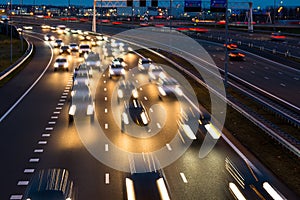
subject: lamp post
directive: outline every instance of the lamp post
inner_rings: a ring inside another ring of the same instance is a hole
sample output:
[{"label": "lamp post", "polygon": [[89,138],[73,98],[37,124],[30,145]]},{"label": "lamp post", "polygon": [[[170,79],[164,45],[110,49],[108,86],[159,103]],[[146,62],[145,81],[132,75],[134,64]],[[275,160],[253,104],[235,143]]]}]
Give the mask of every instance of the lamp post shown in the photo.
[{"label": "lamp post", "polygon": [[226,0],[225,13],[225,58],[224,75],[224,83],[226,89],[228,86],[228,51],[227,47],[228,43],[228,0]]},{"label": "lamp post", "polygon": [[[13,50],[12,47],[13,47],[12,44],[12,25],[10,22],[10,62],[12,63]],[[10,20],[12,20],[12,0],[10,0]]]}]

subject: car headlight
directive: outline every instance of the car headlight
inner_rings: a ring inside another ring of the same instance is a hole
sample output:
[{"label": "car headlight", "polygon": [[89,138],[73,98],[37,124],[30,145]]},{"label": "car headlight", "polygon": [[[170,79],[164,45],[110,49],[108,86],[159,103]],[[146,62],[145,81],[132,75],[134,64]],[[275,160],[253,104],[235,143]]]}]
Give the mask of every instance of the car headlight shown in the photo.
[{"label": "car headlight", "polygon": [[100,66],[101,62],[100,64],[100,61],[97,61],[96,64],[96,66]]},{"label": "car headlight", "polygon": [[123,98],[123,91],[120,89],[118,89],[118,96],[119,98]]},{"label": "car headlight", "polygon": [[86,79],[85,81],[85,85],[89,86],[87,85],[89,85],[89,81]]},{"label": "car headlight", "polygon": [[80,48],[79,53],[82,53],[82,50]]},{"label": "car headlight", "polygon": [[62,51],[64,50],[60,49],[60,53],[64,52]]},{"label": "car headlight", "polygon": [[183,91],[177,86],[175,88],[175,92],[180,96],[184,95],[183,94]]},{"label": "car headlight", "polygon": [[68,63],[65,63],[64,66],[64,68],[67,68],[68,67]]},{"label": "car headlight", "polygon": [[146,115],[145,112],[142,112],[140,115],[142,120],[145,125],[148,124],[148,120]]},{"label": "car headlight", "polygon": [[122,69],[121,72],[122,75],[126,74],[125,73],[125,69]]},{"label": "car headlight", "polygon": [[87,108],[87,115],[92,115],[94,111],[93,105],[89,104]]},{"label": "car headlight", "polygon": [[109,68],[109,72],[112,76],[114,73],[114,71],[110,69]]},{"label": "car headlight", "polygon": [[122,114],[122,119],[124,123],[128,125],[129,124],[129,120],[128,116],[124,111]]},{"label": "car headlight", "polygon": [[70,115],[74,116],[76,111],[76,105],[72,105],[69,110],[69,115]]},{"label": "car headlight", "polygon": [[132,90],[133,99],[134,98],[138,98],[138,94],[137,89],[136,89]]},{"label": "car headlight", "polygon": [[55,67],[57,68],[59,66],[58,63],[55,63],[54,66]]},{"label": "car headlight", "polygon": [[164,89],[163,88],[159,86],[158,88],[159,92],[162,96],[166,96],[166,93]]}]

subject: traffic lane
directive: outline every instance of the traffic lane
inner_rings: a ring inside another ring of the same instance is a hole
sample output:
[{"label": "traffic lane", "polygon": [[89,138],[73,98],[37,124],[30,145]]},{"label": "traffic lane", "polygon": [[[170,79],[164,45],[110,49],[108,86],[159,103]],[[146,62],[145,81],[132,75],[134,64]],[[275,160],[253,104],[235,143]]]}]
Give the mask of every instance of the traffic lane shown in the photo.
[{"label": "traffic lane", "polygon": [[22,71],[21,71],[8,82],[0,88],[0,102],[2,102],[0,105],[0,116],[2,116],[23,94],[32,84],[40,75],[44,70],[51,58],[51,50],[48,45],[43,42],[42,40],[38,40],[28,35],[29,41],[33,42],[35,48],[32,59]]},{"label": "traffic lane", "polygon": [[[281,40],[277,41],[271,39],[271,35],[262,34],[254,33],[245,33],[233,31],[229,31],[229,35],[228,37],[236,41],[240,41],[244,43],[253,43],[253,45],[258,46],[263,46],[267,49],[276,49],[276,50],[284,53],[288,50],[290,51],[292,55],[299,56],[299,52],[300,46],[299,39],[294,37],[286,37],[286,39],[282,41]],[[220,30],[216,31],[217,32],[212,31],[206,34],[210,34],[215,36],[213,37],[220,37],[225,38],[225,31]]]},{"label": "traffic lane", "polygon": [[49,124],[48,120],[54,109],[58,107],[57,100],[63,92],[63,85],[68,77],[68,73],[53,73],[52,69],[49,69],[39,82],[28,94],[13,111],[9,114],[5,120],[1,122],[0,127],[3,139],[0,144],[1,148],[0,156],[1,156],[5,165],[1,165],[1,176],[4,181],[0,183],[3,190],[1,199],[8,199],[9,195],[23,188],[16,187],[17,181],[22,180],[21,176],[25,168],[32,166],[30,160],[36,156],[33,153],[33,147],[36,146],[39,139]]},{"label": "traffic lane", "polygon": [[[123,190],[126,174],[106,166],[92,156],[81,141],[74,123],[69,123],[68,116],[68,112],[69,102],[66,102],[57,120],[53,131],[49,132],[51,136],[45,139],[48,144],[39,146],[45,150],[41,155],[39,153],[40,163],[36,165],[37,169],[60,168],[65,168],[69,170],[72,181],[73,180],[77,195],[77,199],[93,199],[97,198],[112,199],[123,199],[124,192]],[[106,174],[109,174],[108,179]]]},{"label": "traffic lane", "polygon": [[[0,126],[1,133],[5,133],[5,140],[2,140],[1,149],[1,156],[8,164],[0,167],[2,172],[10,172],[4,174],[1,177],[6,181],[2,183],[8,183],[2,188],[6,188],[7,193],[3,194],[7,196],[13,192],[12,188],[17,184],[18,179],[16,171],[22,173],[27,162],[28,166],[31,153],[32,153],[30,149],[34,144],[40,134],[45,130],[45,126],[48,124],[47,119],[54,109],[59,106],[56,102],[63,90],[64,81],[66,82],[70,73],[66,72],[61,72],[53,73],[53,64],[54,60],[53,59],[46,72],[38,82],[19,104],[12,111],[1,123]],[[36,61],[33,59],[30,64],[24,69],[33,68],[37,66],[44,68],[47,66],[41,66],[41,60],[37,59]],[[30,77],[33,72],[30,70],[26,76]],[[40,55],[40,58],[45,58],[45,53]],[[16,191],[23,188],[17,187]],[[47,56],[50,52],[46,52]],[[54,54],[54,59],[57,57]],[[42,50],[38,52],[45,52]]]},{"label": "traffic lane", "polygon": [[[299,94],[298,85],[300,77],[300,73],[292,69],[287,69],[270,62],[264,60],[246,53],[245,61],[229,61],[228,68],[229,73],[230,73],[258,87],[279,97],[299,107],[300,98],[297,96],[291,96],[291,91],[295,94]],[[202,44],[205,49],[209,52],[217,66],[224,70],[224,61],[225,53],[223,47],[217,46],[210,44]]]}]

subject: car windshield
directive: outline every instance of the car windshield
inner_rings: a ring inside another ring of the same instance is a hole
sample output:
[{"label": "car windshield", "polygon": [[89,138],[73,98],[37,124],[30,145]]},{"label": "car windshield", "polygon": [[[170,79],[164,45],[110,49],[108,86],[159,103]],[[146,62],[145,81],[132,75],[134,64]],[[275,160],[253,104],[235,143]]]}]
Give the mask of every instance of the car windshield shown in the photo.
[{"label": "car windshield", "polygon": [[114,64],[110,66],[113,68],[123,68],[123,66],[119,64]]},{"label": "car windshield", "polygon": [[149,60],[142,60],[142,64],[148,64],[152,62]]},{"label": "car windshield", "polygon": [[80,48],[83,49],[89,49],[89,45],[81,45]]},{"label": "car windshield", "polygon": [[64,58],[60,58],[55,61],[57,62],[66,62],[68,61]]}]

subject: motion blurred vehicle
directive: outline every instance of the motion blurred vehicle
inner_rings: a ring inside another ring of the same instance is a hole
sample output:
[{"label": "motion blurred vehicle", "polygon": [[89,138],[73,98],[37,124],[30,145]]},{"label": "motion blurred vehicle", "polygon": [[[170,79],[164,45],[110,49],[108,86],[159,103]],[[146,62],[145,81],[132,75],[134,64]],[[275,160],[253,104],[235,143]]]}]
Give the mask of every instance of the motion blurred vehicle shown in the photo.
[{"label": "motion blurred vehicle", "polygon": [[64,70],[69,71],[68,64],[69,66],[68,62],[69,61],[65,58],[60,57],[56,59],[54,65],[54,71],[58,71],[56,70],[60,69]]},{"label": "motion blurred vehicle", "polygon": [[73,78],[73,85],[87,85],[87,87],[90,83],[89,76],[90,78],[89,71],[88,72],[87,68],[84,68],[84,64],[82,64],[78,67],[80,68],[75,68]]},{"label": "motion blurred vehicle", "polygon": [[173,78],[169,77],[164,77],[166,78],[159,78],[158,80],[158,84],[159,98],[162,100],[163,97],[177,95],[182,96],[183,94],[183,93],[178,82]]},{"label": "motion blurred vehicle", "polygon": [[41,26],[42,29],[50,29],[51,27],[49,25],[43,24]]},{"label": "motion blurred vehicle", "polygon": [[60,55],[63,54],[70,54],[71,52],[71,51],[68,45],[64,45],[60,47],[59,55],[60,53]]},{"label": "motion blurred vehicle", "polygon": [[112,60],[112,64],[114,64],[117,63],[115,64],[119,63],[124,67],[128,66],[127,65],[124,60],[123,58],[119,57],[116,58]]},{"label": "motion blurred vehicle", "polygon": [[127,80],[127,81],[124,80],[120,82],[117,92],[117,96],[118,104],[119,104],[121,100],[127,101],[131,98],[133,98],[137,99],[138,97],[138,91],[135,85],[132,81]]},{"label": "motion blurred vehicle", "polygon": [[231,51],[228,55],[230,60],[235,61],[244,61],[245,57],[245,54],[241,53],[240,51],[234,50],[235,51]]},{"label": "motion blurred vehicle", "polygon": [[101,70],[101,62],[100,55],[97,53],[92,51],[88,53],[85,59],[85,64],[86,62],[87,67],[99,69],[100,72]]},{"label": "motion blurred vehicle", "polygon": [[[228,43],[227,45],[227,49],[230,50],[236,50],[237,49],[237,45],[233,43]],[[224,47],[226,47],[226,44],[224,44]]]},{"label": "motion blurred vehicle", "polygon": [[63,41],[60,39],[56,39],[54,43],[54,47],[57,48],[58,48],[64,45]]},{"label": "motion blurred vehicle", "polygon": [[79,117],[84,117],[89,116],[91,121],[95,120],[94,119],[94,104],[92,96],[89,87],[85,84],[74,84],[72,88],[71,95],[71,100],[69,110],[68,112],[69,116],[69,121],[70,123],[74,121],[74,116],[76,115]]},{"label": "motion blurred vehicle", "polygon": [[149,77],[149,81],[151,82],[154,81],[158,81],[159,77],[164,78],[166,77],[165,72],[161,66],[151,65],[150,66],[148,72]]},{"label": "motion blurred vehicle", "polygon": [[109,65],[109,74],[108,74],[110,79],[114,76],[122,76],[124,79],[125,75],[125,70],[124,65],[120,64],[122,63],[117,60],[115,60],[112,62],[113,63]]},{"label": "motion blurred vehicle", "polygon": [[57,25],[56,28],[56,32],[59,34],[63,34],[66,28],[66,26],[64,25]]},{"label": "motion blurred vehicle", "polygon": [[76,195],[75,192],[75,187],[73,182],[70,178],[69,170],[58,168],[54,168],[52,169],[43,169],[36,172],[30,181],[28,185],[24,195],[22,199],[31,200],[75,200]]},{"label": "motion blurred vehicle", "polygon": [[276,41],[284,41],[286,38],[287,37],[281,34],[283,33],[277,32],[276,33],[272,33],[271,36],[271,40]]},{"label": "motion blurred vehicle", "polygon": [[139,58],[138,65],[138,69],[141,71],[147,70],[147,72],[149,68],[152,63],[152,60],[149,58]]},{"label": "motion blurred vehicle", "polygon": [[84,41],[90,41],[92,39],[90,35],[89,37],[89,34],[86,32],[82,32],[84,33],[79,35],[79,40]]},{"label": "motion blurred vehicle", "polygon": [[78,52],[79,48],[78,44],[76,43],[70,43],[69,46],[70,50],[76,52]]},{"label": "motion blurred vehicle", "polygon": [[26,25],[28,26],[23,26],[23,30],[32,30],[34,28],[32,26]]},{"label": "motion blurred vehicle", "polygon": [[87,63],[81,63],[79,66],[74,69],[74,72],[73,81],[77,75],[77,73],[81,73],[79,72],[84,71],[88,74],[89,74],[89,78],[90,76],[91,78],[93,73],[92,68],[89,67],[85,64]]},{"label": "motion blurred vehicle", "polygon": [[123,124],[127,125],[130,123],[130,119],[134,121],[133,122],[140,126],[146,126],[149,124],[150,120],[150,119],[146,110],[142,102],[139,100],[135,98],[130,98],[128,104],[125,101],[124,106],[124,111],[122,114],[122,123],[125,123]]},{"label": "motion blurred vehicle", "polygon": [[54,36],[50,34],[46,34],[44,37],[45,41],[54,41],[55,39],[55,37]]},{"label": "motion blurred vehicle", "polygon": [[79,49],[79,56],[81,56],[85,54],[89,54],[87,53],[91,52],[90,46],[87,44],[80,44]]}]

